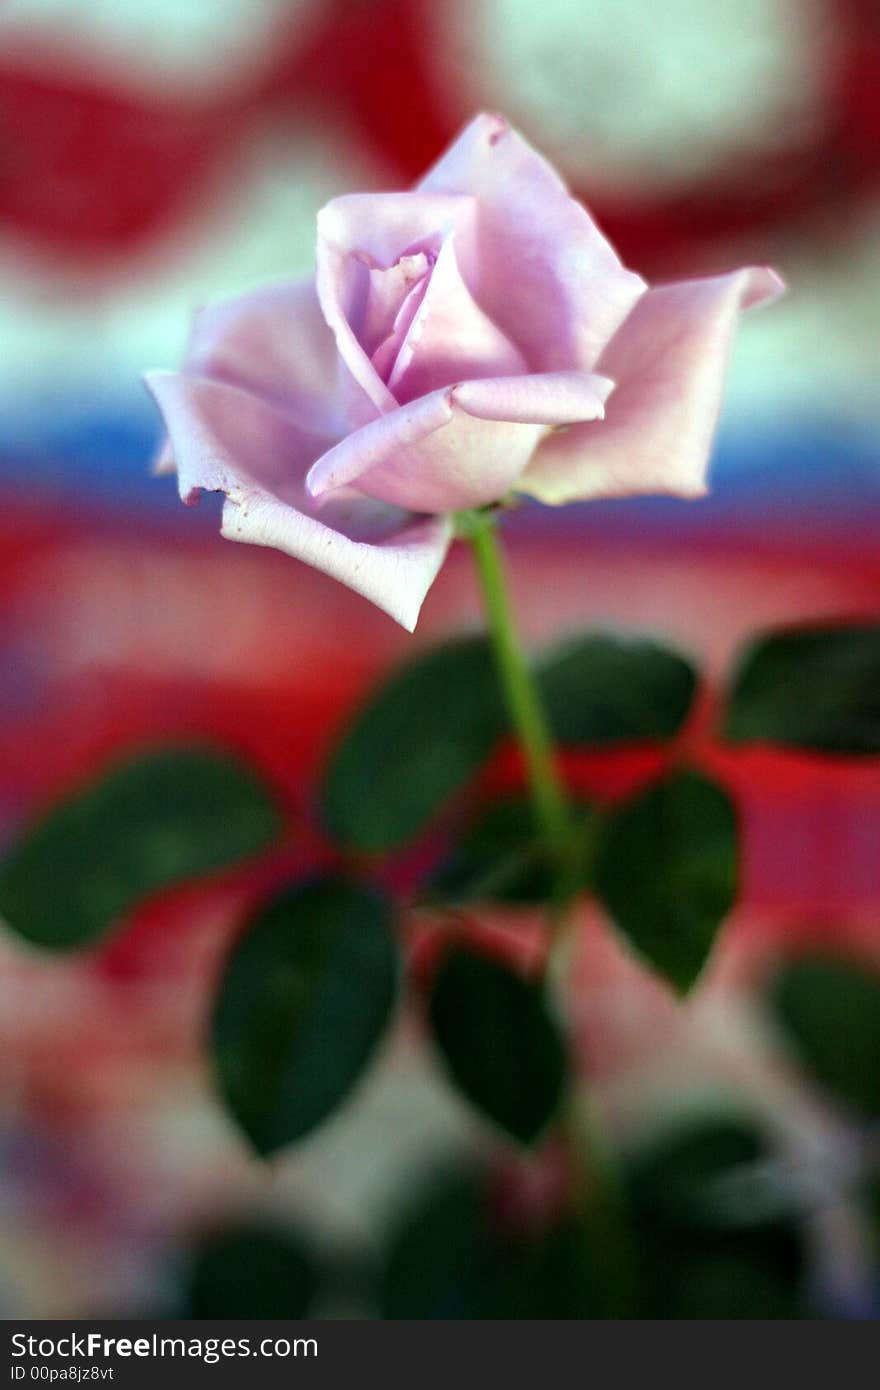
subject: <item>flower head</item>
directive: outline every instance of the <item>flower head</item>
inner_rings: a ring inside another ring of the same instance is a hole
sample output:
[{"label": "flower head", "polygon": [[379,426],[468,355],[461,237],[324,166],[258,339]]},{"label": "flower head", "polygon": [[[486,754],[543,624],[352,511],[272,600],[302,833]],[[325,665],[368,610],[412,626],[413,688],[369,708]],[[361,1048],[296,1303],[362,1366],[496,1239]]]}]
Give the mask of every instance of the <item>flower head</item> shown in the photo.
[{"label": "flower head", "polygon": [[191,503],[204,488],[224,492],[223,535],[278,548],[345,582],[411,629],[452,539],[452,511],[490,504],[518,491],[553,505],[581,499],[659,492],[691,497],[702,495],[733,333],[741,310],[779,294],[782,281],[769,269],[749,269],[651,288],[629,271],[547,162],[498,116],[478,116],[412,192],[347,195],[333,200],[319,213],[315,278],[269,287],[198,313],[182,374],[152,372],[147,379],[168,429],[159,469],[177,471],[182,498]]}]

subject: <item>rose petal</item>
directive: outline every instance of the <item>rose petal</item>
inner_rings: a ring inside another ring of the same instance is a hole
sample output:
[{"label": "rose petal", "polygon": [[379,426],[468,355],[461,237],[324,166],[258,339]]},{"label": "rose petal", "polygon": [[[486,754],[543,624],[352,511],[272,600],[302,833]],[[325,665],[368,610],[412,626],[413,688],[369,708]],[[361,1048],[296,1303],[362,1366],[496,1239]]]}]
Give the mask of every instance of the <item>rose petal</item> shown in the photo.
[{"label": "rose petal", "polygon": [[746,269],[723,275],[675,283],[652,289],[639,302],[603,355],[600,365],[617,383],[604,420],[552,435],[543,442],[518,485],[518,490],[553,505],[584,499],[661,492],[692,498],[704,494],[712,439],[719,413],[730,350],[740,310],[776,297],[784,287],[778,276],[768,269]]},{"label": "rose petal", "polygon": [[468,196],[448,196],[444,193],[411,191],[343,195],[330,201],[318,212],[318,265],[332,251],[344,255],[360,253],[378,267],[389,269],[404,255],[431,248],[436,252],[443,238],[455,229],[463,229],[474,226],[475,208],[474,199]]},{"label": "rose petal", "polygon": [[428,282],[433,259],[423,252],[410,256],[405,256],[389,269],[368,268],[368,292],[362,322],[350,324],[365,352],[373,358],[376,352],[394,332],[403,317],[407,325],[411,322]]},{"label": "rose petal", "polygon": [[427,275],[423,280],[414,285],[402,303],[391,327],[390,333],[377,347],[371,356],[372,363],[380,377],[387,384],[403,344],[426,292],[428,281]]},{"label": "rose petal", "polygon": [[307,477],[307,488],[314,498],[337,488],[348,486],[374,467],[381,466],[395,450],[403,450],[412,445],[420,444],[435,431],[448,424],[452,417],[452,404],[449,390],[440,390],[398,408],[389,414],[379,416],[345,437],[315,461]]},{"label": "rose petal", "polygon": [[572,371],[490,379],[467,380],[454,387],[455,402],[471,415],[488,420],[500,420],[519,423],[537,423],[554,428],[588,420],[598,420],[603,418],[606,403],[616,384],[608,377],[597,374]]},{"label": "rose petal", "polygon": [[509,491],[525,467],[543,431],[549,426],[601,417],[612,382],[590,374],[562,373],[467,381],[429,394],[369,423],[337,444],[315,463],[307,476],[307,486],[314,497],[354,483],[366,494],[416,511],[445,512],[484,504],[500,499]]},{"label": "rose petal", "polygon": [[236,298],[204,307],[195,314],[184,363],[184,371],[236,385],[282,407],[316,429],[330,431],[342,427],[337,388],[337,356],[335,340],[324,319],[312,278],[270,285]]},{"label": "rose petal", "polygon": [[515,347],[476,304],[460,276],[451,234],[444,239],[421,301],[400,344],[387,383],[397,400],[404,403],[465,378],[517,375],[527,372],[526,363]]},{"label": "rose petal", "polygon": [[334,334],[344,369],[364,399],[359,406],[356,392],[348,398],[355,422],[362,423],[373,414],[393,410],[398,403],[379,375],[359,339],[354,325],[359,322],[368,291],[369,264],[389,270],[404,255],[439,246],[439,241],[453,227],[467,221],[473,222],[473,200],[406,193],[347,195],[333,200],[319,211],[316,259],[316,287],[324,318]]},{"label": "rose petal", "polygon": [[226,538],[279,549],[336,578],[378,605],[410,631],[414,628],[424,596],[439,571],[452,537],[448,518],[420,518],[366,498],[346,494],[322,504],[315,504],[304,486],[306,469],[321,445],[321,437],[303,429],[285,413],[239,387],[172,373],[151,373],[146,381],[162,412],[178,467],[180,493],[185,502],[195,502],[201,489],[225,492],[222,533]]},{"label": "rose petal", "polygon": [[150,468],[151,473],[157,477],[172,475],[176,472],[176,465],[170,440],[166,435],[160,443],[153,458]]},{"label": "rose petal", "polygon": [[427,194],[474,195],[479,207],[474,264],[462,258],[462,271],[472,293],[492,321],[519,347],[533,371],[593,370],[604,347],[646,287],[640,277],[626,270],[583,206],[574,200],[553,168],[499,116],[479,115],[417,186]]},{"label": "rose petal", "polygon": [[[305,423],[323,432],[339,435],[346,429],[338,383],[338,362],[335,341],[321,312],[312,278],[263,286],[255,291],[199,308],[194,315],[184,357],[184,371],[196,376],[209,377],[248,389],[254,394],[294,412]],[[160,444],[150,469],[157,477],[175,472],[175,460],[167,436]]]}]

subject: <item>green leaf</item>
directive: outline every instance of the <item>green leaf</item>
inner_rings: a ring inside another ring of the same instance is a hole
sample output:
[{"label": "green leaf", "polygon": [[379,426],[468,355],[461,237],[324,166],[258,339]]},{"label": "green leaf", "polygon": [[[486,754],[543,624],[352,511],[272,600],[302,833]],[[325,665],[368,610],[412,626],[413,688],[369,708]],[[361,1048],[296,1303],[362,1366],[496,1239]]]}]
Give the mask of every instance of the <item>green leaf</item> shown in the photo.
[{"label": "green leaf", "polygon": [[640,1305],[636,1318],[660,1321],[683,1320],[789,1320],[806,1316],[804,1287],[806,1280],[805,1262],[796,1231],[789,1225],[777,1225],[763,1229],[740,1232],[705,1232],[699,1239],[691,1232],[687,1239],[670,1239],[670,1233],[642,1233],[643,1261],[641,1270]]},{"label": "green leaf", "polygon": [[760,741],[847,755],[880,755],[880,623],[864,624],[789,629],[767,634],[745,652],[733,681],[723,733],[727,739],[737,742]]},{"label": "green leaf", "polygon": [[731,1191],[749,1192],[748,1174],[762,1169],[769,1156],[767,1141],[755,1124],[742,1116],[718,1114],[667,1119],[661,1129],[629,1155],[624,1166],[624,1186],[634,1231],[638,1233],[636,1247],[637,1317],[653,1319],[787,1319],[802,1314],[805,1252],[796,1220],[756,1205],[730,1204]]},{"label": "green leaf", "polygon": [[282,893],[256,916],[232,951],[223,976],[214,1019],[213,1044],[215,1068],[226,1104],[259,1153],[266,1155],[305,1136],[338,1107],[358,1081],[388,1025],[394,1002],[398,969],[388,903],[376,893],[344,881],[325,879],[299,885]]},{"label": "green leaf", "polygon": [[483,1185],[476,1174],[464,1170],[436,1176],[406,1202],[406,1208],[393,1231],[385,1261],[382,1294],[382,1317],[389,1320],[471,1318],[480,1300],[482,1249],[486,1238]]},{"label": "green leaf", "polygon": [[383,851],[415,836],[450,797],[479,770],[507,726],[491,650],[484,638],[463,640],[432,650],[393,674],[358,713],[329,762],[322,791],[323,816],[329,830],[339,842],[364,851]]},{"label": "green leaf", "polygon": [[298,1236],[274,1227],[270,1229],[262,1225],[241,1225],[212,1233],[204,1238],[193,1254],[186,1293],[187,1316],[194,1319],[301,1319],[308,1315],[317,1290],[318,1276],[311,1250]]},{"label": "green leaf", "polygon": [[775,1019],[794,1046],[801,1061],[818,1083],[845,1105],[869,1120],[880,1120],[880,973],[836,957],[815,955],[791,961],[775,976],[770,989],[770,1005]]},{"label": "green leaf", "polygon": [[734,805],[721,787],[693,771],[681,771],[667,776],[612,812],[600,841],[595,869],[596,891],[610,915],[637,951],[682,992],[687,991],[697,978],[711,950],[718,928],[733,904],[736,895],[738,846],[737,823]]},{"label": "green leaf", "polygon": [[568,1216],[546,1231],[521,1234],[520,1238],[498,1243],[487,1284],[482,1317],[486,1319],[525,1320],[600,1320],[605,1318],[606,1291],[603,1285],[604,1272],[598,1266],[584,1223],[573,1216]]},{"label": "green leaf", "polygon": [[535,1140],[554,1117],[562,1096],[567,1068],[565,1045],[540,983],[527,980],[502,963],[457,944],[448,951],[435,975],[430,1002],[430,1022],[433,1036],[455,1084],[474,1105],[516,1139],[528,1145]]},{"label": "green leaf", "polygon": [[681,1231],[684,1227],[729,1226],[731,1222],[729,1203],[724,1200],[731,1175],[743,1174],[768,1157],[767,1140],[753,1121],[733,1110],[729,1113],[685,1114],[667,1116],[629,1152],[626,1165],[629,1201],[639,1220]]},{"label": "green leaf", "polygon": [[563,744],[597,746],[628,742],[669,740],[678,732],[688,715],[698,680],[693,667],[681,655],[649,640],[594,633],[572,641],[540,663],[537,675],[554,736]]},{"label": "green leaf", "polygon": [[[536,833],[533,808],[526,799],[510,799],[494,803],[469,825],[428,882],[428,895],[431,900],[447,903],[499,901],[514,903],[546,903],[552,899],[554,891],[554,868],[548,861],[546,845]],[[577,822],[578,859],[575,882],[579,890],[589,881],[598,820],[595,812],[585,804],[571,807]]]},{"label": "green leaf", "polygon": [[273,796],[251,771],[224,753],[205,749],[169,748],[146,753],[119,764],[73,794],[24,832],[0,869],[0,914],[16,932],[37,945],[58,949],[82,946],[97,940],[144,898],[166,886],[230,866],[265,849],[281,836],[282,820]]},{"label": "green leaf", "polygon": [[601,1303],[583,1229],[571,1219],[542,1232],[525,1231],[518,1240],[493,1227],[485,1179],[463,1172],[435,1179],[411,1201],[394,1231],[386,1257],[381,1304],[383,1318],[471,1320],[574,1319],[600,1316]]}]

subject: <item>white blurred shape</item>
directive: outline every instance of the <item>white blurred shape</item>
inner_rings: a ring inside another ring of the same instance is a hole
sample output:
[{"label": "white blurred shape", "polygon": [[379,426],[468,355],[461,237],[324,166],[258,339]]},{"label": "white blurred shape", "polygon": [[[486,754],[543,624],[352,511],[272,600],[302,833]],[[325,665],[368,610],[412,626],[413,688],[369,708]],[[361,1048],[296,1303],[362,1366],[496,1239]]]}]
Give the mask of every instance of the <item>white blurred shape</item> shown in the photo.
[{"label": "white blurred shape", "polygon": [[821,102],[822,73],[830,41],[830,6],[824,0],[583,0],[456,0],[436,8],[438,49],[464,85],[469,105],[494,105],[523,127],[531,139],[573,174],[611,185],[648,184],[687,180],[733,152],[752,153],[785,144],[815,118]]},{"label": "white blurred shape", "polygon": [[268,57],[272,38],[278,24],[286,19],[305,29],[309,21],[327,7],[327,0],[9,0],[0,7],[0,46],[5,57],[17,53],[32,55],[35,44],[45,44],[55,58],[59,52],[81,64],[104,68],[134,87],[154,96],[157,88],[203,89],[243,80],[252,68]]}]

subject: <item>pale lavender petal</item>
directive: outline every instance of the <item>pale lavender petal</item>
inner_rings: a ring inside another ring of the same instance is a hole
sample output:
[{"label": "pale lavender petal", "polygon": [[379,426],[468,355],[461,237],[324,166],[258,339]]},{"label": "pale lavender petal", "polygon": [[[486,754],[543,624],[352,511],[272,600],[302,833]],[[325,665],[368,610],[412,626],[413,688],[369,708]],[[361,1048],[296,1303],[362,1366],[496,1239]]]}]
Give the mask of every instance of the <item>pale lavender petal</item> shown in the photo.
[{"label": "pale lavender petal", "polygon": [[489,503],[506,495],[520,476],[546,428],[601,417],[611,382],[589,374],[566,373],[468,381],[430,393],[368,424],[335,445],[310,470],[306,484],[315,497],[355,483],[365,494],[420,512],[446,512]]},{"label": "pale lavender petal", "polygon": [[159,444],[152,461],[150,468],[151,473],[157,477],[171,475],[176,472],[176,465],[170,440],[166,434]]},{"label": "pale lavender petal", "polygon": [[653,288],[640,300],[603,355],[599,366],[617,383],[603,421],[554,433],[542,443],[518,485],[518,490],[553,505],[584,499],[656,492],[696,498],[704,493],[711,446],[720,410],[731,345],[742,309],[775,298],[784,288],[776,273],[760,267]]},{"label": "pale lavender petal", "polygon": [[396,401],[371,361],[357,333],[369,295],[369,275],[372,268],[391,269],[403,256],[438,247],[441,238],[462,221],[473,221],[473,207],[471,199],[422,196],[404,193],[349,195],[332,200],[319,212],[316,260],[316,288],[324,317],[335,337],[344,370],[358,391],[347,391],[348,407],[356,423],[363,423],[373,415],[395,409]]},{"label": "pale lavender petal", "polygon": [[184,362],[184,370],[196,376],[208,377],[242,387],[292,413],[312,427],[329,431],[342,428],[335,340],[321,313],[313,277],[297,281],[271,284],[232,299],[208,305],[195,313]]},{"label": "pale lavender petal", "polygon": [[405,334],[400,340],[394,363],[386,382],[397,399],[403,403],[463,379],[516,375],[527,372],[525,360],[505,335],[492,323],[475,302],[460,275],[451,234],[442,243],[427,286]]},{"label": "pale lavender petal", "polygon": [[350,194],[332,199],[318,213],[318,264],[326,252],[333,250],[343,255],[361,253],[376,267],[390,268],[404,255],[431,248],[436,252],[443,237],[453,230],[473,226],[475,213],[474,198],[416,191]]},{"label": "pale lavender petal", "polygon": [[351,324],[364,351],[373,358],[377,350],[399,327],[403,315],[408,326],[412,320],[426,288],[434,259],[422,251],[410,256],[404,256],[389,269],[368,267],[368,291],[361,324]]},{"label": "pale lavender petal", "polygon": [[188,503],[196,501],[201,490],[224,492],[222,533],[226,538],[279,549],[334,577],[377,604],[410,631],[414,628],[424,596],[439,571],[451,540],[451,522],[443,517],[418,517],[367,498],[346,493],[317,505],[304,487],[305,471],[326,439],[304,429],[286,413],[242,389],[224,383],[169,373],[152,373],[146,381],[164,417],[177,467],[181,497]]},{"label": "pale lavender petal", "polygon": [[490,420],[500,420],[519,423],[536,423],[555,428],[578,422],[603,419],[607,400],[614,390],[614,382],[608,377],[597,374],[572,371],[490,379],[467,380],[454,387],[454,402],[471,415]]},{"label": "pale lavender petal", "polygon": [[380,342],[371,355],[372,364],[383,381],[387,384],[407,335],[426,292],[428,281],[427,276],[412,287],[401,304],[387,336]]},{"label": "pale lavender petal", "polygon": [[[317,430],[338,435],[345,431],[335,340],[323,318],[312,278],[266,285],[255,291],[202,307],[194,315],[184,356],[184,372],[234,384],[284,408]],[[150,469],[157,477],[175,472],[175,462],[169,439],[162,439]]]},{"label": "pale lavender petal", "polygon": [[418,185],[425,194],[473,195],[479,207],[475,252],[461,258],[462,271],[472,293],[487,314],[522,351],[532,371],[593,370],[604,347],[646,287],[640,277],[626,270],[583,206],[574,200],[553,168],[498,116],[479,115]]},{"label": "pale lavender petal", "polygon": [[307,487],[315,498],[334,489],[351,485],[372,469],[383,464],[396,451],[405,450],[414,445],[421,445],[433,433],[448,424],[452,420],[453,409],[450,391],[445,390],[434,392],[396,409],[388,415],[380,416],[342,439],[314,463],[307,477]]}]

